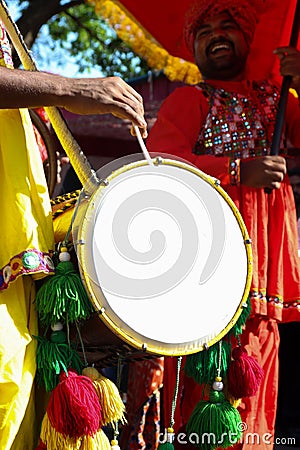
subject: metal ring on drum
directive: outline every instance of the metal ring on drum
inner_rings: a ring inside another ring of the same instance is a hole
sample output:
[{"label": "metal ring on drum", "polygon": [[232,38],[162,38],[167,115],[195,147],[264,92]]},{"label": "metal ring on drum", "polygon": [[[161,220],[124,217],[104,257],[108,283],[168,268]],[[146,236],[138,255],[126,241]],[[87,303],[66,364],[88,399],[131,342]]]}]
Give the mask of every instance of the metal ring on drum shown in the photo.
[{"label": "metal ring on drum", "polygon": [[168,155],[153,160],[154,164],[150,165],[144,160],[123,164],[129,157],[116,160],[120,167],[107,173],[93,193],[86,193],[83,189],[74,221],[72,235],[78,259],[81,276],[95,308],[105,325],[123,341],[139,351],[160,356],[176,356],[192,354],[211,346],[225,336],[238,320],[248,296],[252,272],[252,257],[250,239],[240,214],[233,202],[216,180],[188,163]]}]

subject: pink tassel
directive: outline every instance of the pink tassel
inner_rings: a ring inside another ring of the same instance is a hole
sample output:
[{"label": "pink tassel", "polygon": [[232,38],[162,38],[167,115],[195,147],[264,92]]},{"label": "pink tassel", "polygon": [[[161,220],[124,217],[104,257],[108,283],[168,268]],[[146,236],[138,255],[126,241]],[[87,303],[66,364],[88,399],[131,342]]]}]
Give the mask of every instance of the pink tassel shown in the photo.
[{"label": "pink tassel", "polygon": [[249,397],[255,395],[263,378],[264,373],[263,370],[256,360],[251,356],[249,356],[245,348],[240,346],[233,349],[232,353],[233,361],[230,362],[227,375],[228,387],[229,393],[235,398]]},{"label": "pink tassel", "polygon": [[47,448],[46,444],[43,443],[41,439],[40,438],[39,445],[34,449],[37,450],[46,450]]},{"label": "pink tassel", "polygon": [[74,371],[69,371],[67,376],[63,371],[60,376],[60,382],[52,392],[49,401],[47,408],[47,413],[52,427],[58,432],[65,436],[77,438],[84,435],[88,435],[93,436],[98,430],[102,424],[101,408],[98,397],[94,388],[92,381],[87,377],[79,375]]}]

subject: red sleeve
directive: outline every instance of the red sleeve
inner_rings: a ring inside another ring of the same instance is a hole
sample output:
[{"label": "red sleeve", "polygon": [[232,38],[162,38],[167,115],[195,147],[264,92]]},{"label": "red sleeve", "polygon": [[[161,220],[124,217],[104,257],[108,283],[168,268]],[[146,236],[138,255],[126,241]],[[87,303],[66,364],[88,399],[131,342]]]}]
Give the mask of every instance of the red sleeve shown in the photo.
[{"label": "red sleeve", "polygon": [[300,129],[300,100],[293,95],[289,94],[286,113],[286,122],[287,136],[292,145],[297,148],[300,148],[300,135],[299,131]]},{"label": "red sleeve", "polygon": [[156,121],[149,134],[147,142],[147,147],[150,152],[161,153],[166,153],[183,159],[194,165],[207,174],[217,178],[224,184],[229,184],[229,168],[230,158],[225,156],[223,157],[218,157],[207,155],[196,155],[191,152],[195,145],[201,128],[208,113],[208,103],[201,90],[194,86],[185,86],[177,89],[167,97],[161,107]]}]

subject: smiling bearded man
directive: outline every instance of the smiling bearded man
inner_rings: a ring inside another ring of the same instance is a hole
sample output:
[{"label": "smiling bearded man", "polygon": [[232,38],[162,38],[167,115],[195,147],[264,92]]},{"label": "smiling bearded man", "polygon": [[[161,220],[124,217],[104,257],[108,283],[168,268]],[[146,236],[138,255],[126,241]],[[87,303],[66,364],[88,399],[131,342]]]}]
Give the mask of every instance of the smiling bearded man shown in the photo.
[{"label": "smiling bearded man", "polygon": [[[252,241],[253,263],[253,274],[250,292],[251,314],[240,342],[264,369],[264,378],[256,396],[243,398],[239,410],[247,431],[245,441],[236,445],[245,450],[271,450],[274,440],[278,384],[278,351],[279,343],[278,322],[300,321],[299,301],[300,297],[299,260],[297,253],[297,232],[295,207],[292,189],[286,174],[286,148],[284,144],[286,137],[296,148],[300,148],[300,110],[298,100],[290,93],[287,105],[285,135],[281,143],[280,156],[269,156],[275,124],[279,97],[279,87],[267,80],[247,80],[247,60],[259,15],[254,6],[258,0],[250,2],[246,0],[197,0],[187,14],[185,30],[186,41],[205,80],[197,86],[186,86],[176,89],[165,101],[159,111],[157,120],[150,132],[147,144],[149,151],[172,154],[188,161],[219,180],[241,213]],[[186,424],[196,404],[203,394],[203,389],[185,374],[180,399],[175,418],[176,429]],[[281,47],[275,51],[279,57],[281,76],[292,76],[293,86],[300,96],[300,51],[290,47]],[[169,422],[168,413],[171,409],[170,400],[175,382],[175,358],[165,358],[164,393],[165,424]],[[264,188],[270,188],[271,194],[266,193]],[[210,297],[201,301],[214,301]],[[224,278],[224,289],[228,287]],[[175,448],[179,444],[175,437]]]}]

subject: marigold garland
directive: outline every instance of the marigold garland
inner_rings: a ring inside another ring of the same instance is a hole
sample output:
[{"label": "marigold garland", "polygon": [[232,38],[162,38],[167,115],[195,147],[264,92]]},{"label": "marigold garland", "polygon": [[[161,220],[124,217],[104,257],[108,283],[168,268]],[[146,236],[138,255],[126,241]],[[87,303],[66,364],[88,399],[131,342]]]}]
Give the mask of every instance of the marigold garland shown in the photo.
[{"label": "marigold garland", "polygon": [[202,80],[201,75],[196,65],[183,59],[171,55],[163,48],[135,21],[117,1],[111,0],[86,0],[90,5],[94,6],[96,14],[104,18],[107,22],[115,31],[120,39],[130,46],[137,55],[146,60],[148,65],[153,69],[162,70],[166,76],[171,81],[181,81],[187,84],[197,84]]},{"label": "marigold garland", "polygon": [[[196,84],[202,81],[201,74],[196,65],[183,59],[170,55],[164,48],[160,46],[150,34],[146,32],[143,28],[117,0],[87,0],[85,1],[94,7],[96,14],[104,18],[107,22],[115,31],[120,39],[129,45],[137,55],[146,60],[149,67],[158,70],[162,70],[167,78],[171,81],[180,81],[189,84]],[[294,96],[298,97],[296,90],[290,90]]]}]

